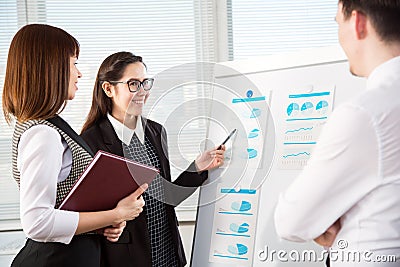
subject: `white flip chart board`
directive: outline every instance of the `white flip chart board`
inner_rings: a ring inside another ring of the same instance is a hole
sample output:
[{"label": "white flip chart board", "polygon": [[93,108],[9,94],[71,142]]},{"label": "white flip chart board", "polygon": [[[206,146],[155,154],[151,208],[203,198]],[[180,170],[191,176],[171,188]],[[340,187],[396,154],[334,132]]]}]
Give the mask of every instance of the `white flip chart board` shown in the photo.
[{"label": "white flip chart board", "polygon": [[[340,47],[328,47],[289,54],[223,63],[216,71],[208,138],[215,143],[224,139],[232,129],[237,128],[237,135],[227,142],[227,154],[229,158],[224,167],[210,173],[210,179],[200,190],[199,204],[192,250],[191,267],[209,267],[285,266],[326,266],[321,259],[302,260],[300,255],[314,250],[317,257],[322,257],[319,253],[323,250],[313,243],[295,243],[283,240],[277,236],[273,219],[274,210],[280,193],[295,179],[306,162],[318,140],[319,133],[332,109],[361,92],[365,87],[365,80],[350,75],[348,63]],[[296,252],[300,258],[296,259]]]}]

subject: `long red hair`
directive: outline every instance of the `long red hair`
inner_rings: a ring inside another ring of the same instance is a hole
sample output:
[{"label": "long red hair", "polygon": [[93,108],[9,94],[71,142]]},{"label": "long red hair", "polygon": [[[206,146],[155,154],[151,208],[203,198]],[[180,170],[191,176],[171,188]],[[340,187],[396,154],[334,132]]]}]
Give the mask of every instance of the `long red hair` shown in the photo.
[{"label": "long red hair", "polygon": [[15,34],[10,46],[7,63],[2,101],[4,115],[8,123],[10,123],[13,115],[18,121],[22,122],[33,119],[45,119],[53,117],[63,109],[67,100],[70,75],[70,57],[79,55],[79,43],[72,35],[59,28],[43,24],[31,24],[23,27]]}]

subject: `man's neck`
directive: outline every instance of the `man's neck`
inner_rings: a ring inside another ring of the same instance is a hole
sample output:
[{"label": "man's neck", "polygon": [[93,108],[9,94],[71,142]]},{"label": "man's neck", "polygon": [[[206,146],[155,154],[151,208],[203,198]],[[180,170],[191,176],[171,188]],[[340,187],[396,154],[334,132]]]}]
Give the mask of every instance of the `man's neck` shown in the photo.
[{"label": "man's neck", "polygon": [[388,43],[388,42],[377,41],[372,43],[366,51],[365,60],[365,67],[366,77],[368,77],[375,68],[388,61],[393,58],[400,56],[400,42],[392,42]]}]

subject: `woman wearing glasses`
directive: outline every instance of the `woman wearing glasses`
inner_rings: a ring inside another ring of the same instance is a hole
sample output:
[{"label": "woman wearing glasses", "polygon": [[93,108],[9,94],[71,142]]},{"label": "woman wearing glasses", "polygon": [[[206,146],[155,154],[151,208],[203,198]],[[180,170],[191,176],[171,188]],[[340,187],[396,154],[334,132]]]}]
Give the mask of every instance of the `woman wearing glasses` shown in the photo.
[{"label": "woman wearing glasses", "polygon": [[143,62],[141,57],[128,52],[118,52],[107,57],[100,66],[95,83],[91,109],[81,135],[94,152],[102,150],[126,157],[145,164],[154,166],[160,170],[160,175],[153,181],[148,190],[143,196],[145,200],[144,211],[133,221],[129,222],[117,243],[112,243],[104,240],[102,253],[105,266],[119,267],[128,266],[134,266],[149,267],[153,266],[162,267],[184,266],[186,262],[183,247],[177,227],[177,221],[172,203],[176,204],[184,199],[175,202],[168,198],[178,195],[190,186],[190,192],[205,181],[209,170],[221,166],[223,162],[224,145],[220,150],[214,149],[201,154],[172,184],[183,187],[177,190],[171,187],[171,179],[165,130],[161,125],[141,116],[143,106],[146,102],[153,84],[153,79],[146,77],[146,66]]}]

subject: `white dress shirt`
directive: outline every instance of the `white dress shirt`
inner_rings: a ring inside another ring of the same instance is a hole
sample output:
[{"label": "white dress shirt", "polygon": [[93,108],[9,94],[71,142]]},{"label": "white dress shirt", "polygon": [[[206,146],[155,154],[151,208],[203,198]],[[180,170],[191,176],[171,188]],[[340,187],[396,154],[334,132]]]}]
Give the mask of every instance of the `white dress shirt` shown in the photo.
[{"label": "white dress shirt", "polygon": [[75,212],[59,210],[54,208],[56,200],[57,183],[65,180],[68,176],[70,172],[72,164],[72,153],[66,142],[62,139],[60,134],[54,129],[46,125],[37,125],[30,128],[22,134],[18,147],[17,167],[20,174],[20,214],[22,227],[26,235],[33,240],[41,242],[59,242],[67,244],[71,241],[77,228],[79,219],[79,213]]},{"label": "white dress shirt", "polygon": [[282,238],[294,241],[305,241],[312,240],[326,231],[340,217],[342,227],[331,249],[338,251],[372,252],[370,259],[375,260],[382,255],[396,255],[398,263],[366,262],[362,256],[360,262],[336,259],[331,262],[331,266],[400,266],[400,56],[386,62],[375,69],[367,80],[367,90],[359,96],[335,109],[324,128],[312,157],[303,171],[280,197],[275,213],[276,230]]},{"label": "white dress shirt", "polygon": [[135,133],[141,143],[143,144],[145,143],[145,139],[144,130],[143,128],[141,116],[138,116],[137,119],[136,124],[136,128],[133,130],[127,127],[122,123],[116,119],[111,115],[108,112],[107,116],[113,127],[117,135],[117,136],[124,144],[129,145],[133,135]]}]

